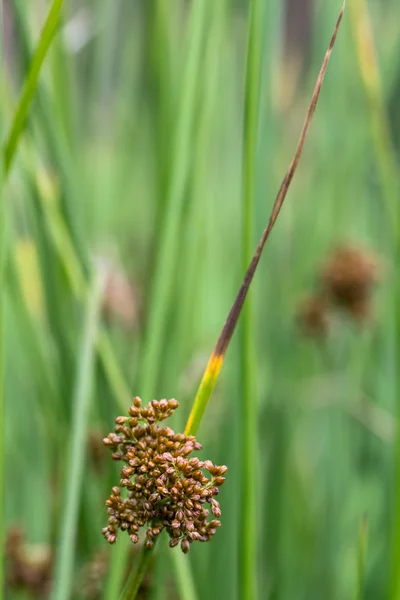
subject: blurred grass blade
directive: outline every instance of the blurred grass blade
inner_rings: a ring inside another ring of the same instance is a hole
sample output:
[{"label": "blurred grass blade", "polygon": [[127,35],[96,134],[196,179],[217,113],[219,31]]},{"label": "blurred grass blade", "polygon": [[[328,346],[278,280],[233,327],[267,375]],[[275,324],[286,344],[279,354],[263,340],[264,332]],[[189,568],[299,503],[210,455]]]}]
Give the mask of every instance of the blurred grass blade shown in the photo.
[{"label": "blurred grass blade", "polygon": [[4,147],[4,165],[5,173],[8,173],[15,155],[19,139],[25,125],[29,110],[36,88],[43,62],[45,59],[53,39],[57,31],[60,19],[60,15],[64,0],[53,0],[40,36],[39,41],[27,74],[19,103],[13,118],[12,126]]},{"label": "blurred grass blade", "polygon": [[94,350],[99,327],[99,315],[104,285],[104,274],[100,272],[95,276],[93,286],[88,296],[87,310],[80,351],[77,357],[77,366],[74,396],[71,445],[68,470],[65,489],[65,508],[63,512],[60,533],[60,542],[56,564],[55,585],[53,594],[54,600],[66,600],[71,597],[74,580],[73,575],[75,544],[77,530],[79,506],[84,475],[89,403],[91,392],[94,364]]},{"label": "blurred grass blade", "polygon": [[[252,600],[257,597],[257,579],[255,575],[257,565],[256,502],[257,426],[257,403],[253,311],[251,297],[248,297],[242,315],[241,372],[242,430],[241,475],[241,507],[239,585],[240,598]],[[245,87],[245,94],[242,169],[242,219],[243,273],[252,259],[253,247],[254,193],[256,177],[256,159],[261,70],[262,44],[262,1],[252,0],[250,6]]]},{"label": "blurred grass blade", "polygon": [[[391,143],[390,131],[376,53],[370,17],[366,0],[353,0],[350,4],[351,9],[350,14],[352,28],[360,74],[368,104],[371,135],[377,170],[386,211],[386,222],[390,235],[389,240],[396,252],[398,260],[399,238],[399,202],[400,182],[399,173]],[[400,600],[400,504],[398,500],[400,491],[400,435],[397,431],[395,459],[396,494],[395,501],[391,574],[390,579],[390,599],[395,600]],[[397,277],[396,287],[398,304],[399,292],[399,285]],[[394,309],[398,314],[398,305]],[[399,322],[397,313],[397,326]]]},{"label": "blurred grass blade", "polygon": [[[68,278],[69,283],[76,297],[81,300],[85,299],[87,294],[87,283],[84,269],[76,250],[66,222],[59,208],[55,198],[42,192],[39,195],[39,199],[48,230],[54,245],[55,250]],[[121,410],[125,411],[129,402],[130,390],[119,365],[106,332],[102,331],[97,337],[97,349],[114,398]],[[48,180],[43,173],[42,183],[43,190],[49,189],[49,185],[44,185]]]},{"label": "blurred grass blade", "polygon": [[159,368],[170,298],[180,244],[179,229],[185,196],[185,187],[188,177],[191,153],[190,144],[196,110],[196,95],[198,84],[198,73],[206,28],[209,0],[193,4],[190,10],[188,39],[189,43],[183,76],[179,106],[176,111],[178,120],[173,132],[171,172],[166,193],[166,202],[157,253],[152,285],[145,343],[143,349],[143,362],[139,392],[146,400],[150,399]]},{"label": "blurred grass blade", "polygon": [[[190,144],[196,108],[196,95],[198,83],[198,73],[206,27],[209,2],[204,0],[204,2],[194,3],[190,7],[187,56],[185,62],[179,105],[176,111],[177,123],[173,130],[172,153],[170,165],[171,173],[168,179],[168,187],[166,193],[166,201],[163,211],[164,218],[161,224],[156,256],[155,270],[152,282],[145,338],[142,350],[143,358],[138,387],[138,393],[147,400],[153,395],[158,377],[158,373],[161,363],[161,354],[165,337],[166,321],[177,259],[180,245],[179,231],[185,196],[185,188],[189,172],[190,158]],[[121,541],[113,551],[106,595],[107,600],[114,600],[118,595],[121,585],[121,579],[126,561],[128,544]]]},{"label": "blurred grass blade", "polygon": [[365,581],[366,559],[367,550],[368,542],[368,521],[366,516],[361,520],[358,539],[357,566],[357,586],[356,591],[355,600],[363,600],[364,596]]},{"label": "blurred grass blade", "polygon": [[360,74],[368,104],[372,142],[387,215],[387,223],[396,240],[399,232],[398,213],[399,183],[398,170],[391,144],[389,126],[379,70],[370,18],[367,6],[366,0],[351,0],[350,5],[350,21],[356,48],[356,52]]},{"label": "blurred grass blade", "polygon": [[251,283],[262,254],[266,242],[273,228],[298,165],[315,110],[326,70],[337,35],[344,12],[345,4],[343,3],[329,46],[324,58],[316,83],[295,153],[283,180],[274,203],[267,226],[263,233],[246,273],[242,284],[236,297],[224,326],[204,372],[185,431],[185,435],[196,434],[205,410],[219,375],[227,349],[233,334]]}]

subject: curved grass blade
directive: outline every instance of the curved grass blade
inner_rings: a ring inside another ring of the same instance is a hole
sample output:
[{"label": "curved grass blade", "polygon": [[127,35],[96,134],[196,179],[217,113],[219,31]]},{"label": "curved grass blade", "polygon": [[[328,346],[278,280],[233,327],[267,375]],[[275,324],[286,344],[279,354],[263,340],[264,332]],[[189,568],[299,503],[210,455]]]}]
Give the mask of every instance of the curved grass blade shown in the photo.
[{"label": "curved grass blade", "polygon": [[333,34],[319,73],[296,149],[294,156],[285,175],[275,200],[267,226],[264,231],[246,273],[242,284],[236,297],[224,326],[204,372],[185,431],[185,435],[196,434],[205,410],[221,369],[226,352],[233,334],[251,283],[260,260],[262,252],[276,221],[297,168],[316,107],[327,67],[345,9],[345,3],[343,3]]},{"label": "curved grass blade", "polygon": [[10,132],[4,147],[4,168],[6,176],[9,171],[16,152],[18,141],[25,125],[29,110],[36,88],[42,65],[50,47],[52,41],[57,31],[60,19],[60,15],[64,0],[53,0],[43,28],[26,78],[24,84],[20,100],[14,116]]}]

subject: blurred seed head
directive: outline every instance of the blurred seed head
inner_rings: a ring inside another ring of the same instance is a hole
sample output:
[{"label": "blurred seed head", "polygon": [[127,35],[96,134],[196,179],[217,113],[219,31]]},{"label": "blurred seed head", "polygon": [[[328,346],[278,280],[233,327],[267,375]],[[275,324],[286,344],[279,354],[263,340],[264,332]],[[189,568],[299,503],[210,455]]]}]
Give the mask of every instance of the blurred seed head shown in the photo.
[{"label": "blurred seed head", "polygon": [[94,261],[98,269],[103,269],[105,280],[105,287],[103,297],[103,304],[102,309],[104,318],[108,321],[119,325],[127,330],[131,330],[138,326],[140,321],[141,307],[141,302],[139,290],[129,278],[124,270],[120,267],[115,259],[108,256],[95,255]]},{"label": "blurred seed head", "polygon": [[301,329],[304,335],[308,337],[319,338],[323,338],[327,334],[329,326],[327,311],[328,308],[327,303],[324,297],[320,295],[311,295],[303,301],[299,308],[297,317]]},{"label": "blurred seed head", "polygon": [[[135,422],[134,426],[124,417],[117,417],[115,430],[103,442],[113,453],[113,458],[123,462],[119,487],[115,485],[106,504],[109,517],[107,526],[102,533],[109,543],[115,543],[119,530],[127,531],[133,544],[139,541],[139,528],[146,527],[145,547],[152,548],[155,540],[165,528],[170,538],[170,547],[180,544],[183,552],[187,554],[193,541],[209,541],[221,523],[217,520],[207,521],[210,511],[204,505],[209,503],[213,516],[221,517],[221,509],[214,497],[219,493],[219,487],[224,483],[227,467],[214,465],[211,461],[201,461],[195,457],[190,457],[193,451],[202,449],[195,437],[173,432],[169,427],[159,427],[159,423],[170,417],[179,405],[175,399],[156,401],[142,407],[140,398],[135,397],[129,411]],[[128,491],[124,499],[121,493],[124,488]]]},{"label": "blurred seed head", "polygon": [[374,286],[378,281],[379,277],[378,261],[370,254],[364,250],[351,246],[343,245],[336,248],[328,258],[317,277],[318,291],[304,300],[298,310],[298,322],[304,335],[320,339],[328,335],[330,324],[330,314],[333,309],[337,309],[359,324],[364,324],[369,320],[371,313],[372,294]]},{"label": "blurred seed head", "polygon": [[377,262],[371,255],[364,251],[350,246],[341,246],[336,249],[328,260],[323,268],[321,275],[322,284],[332,305],[348,313],[349,316],[359,321],[363,321],[368,318],[370,311],[370,305],[372,289],[378,278]]},{"label": "blurred seed head", "polygon": [[51,587],[51,580],[53,561],[53,556],[50,546],[38,544],[34,545],[26,543],[23,531],[18,527],[13,527],[8,530],[6,537],[5,549],[6,569],[6,580],[7,588],[11,590],[24,590],[30,593],[34,598],[45,598],[49,595]]}]

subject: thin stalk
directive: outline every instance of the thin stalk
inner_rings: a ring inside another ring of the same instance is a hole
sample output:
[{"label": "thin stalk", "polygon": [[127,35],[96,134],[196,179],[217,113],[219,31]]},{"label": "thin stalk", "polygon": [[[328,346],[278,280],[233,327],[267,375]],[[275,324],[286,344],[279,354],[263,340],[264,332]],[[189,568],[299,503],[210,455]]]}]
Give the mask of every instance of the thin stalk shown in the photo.
[{"label": "thin stalk", "polygon": [[78,357],[74,396],[73,420],[71,426],[72,436],[68,472],[66,480],[66,504],[62,516],[59,551],[57,556],[55,582],[53,597],[56,600],[66,600],[71,597],[73,582],[73,571],[75,542],[77,530],[79,505],[84,477],[84,472],[87,432],[88,419],[93,376],[96,338],[98,333],[100,309],[104,285],[104,275],[101,273],[96,276],[88,299],[86,316],[80,351]]},{"label": "thin stalk", "polygon": [[[375,47],[369,11],[365,0],[352,0],[351,5],[350,18],[360,74],[369,111],[369,122],[371,130],[371,138],[379,180],[386,212],[386,220],[391,236],[390,241],[393,247],[397,259],[399,251],[399,237],[398,206],[400,186],[400,181],[390,138],[390,132]],[[398,568],[400,560],[400,433],[397,433],[396,450],[394,455],[396,487],[393,538],[390,592],[389,597],[393,600],[400,600],[400,573]],[[395,308],[397,321],[397,332],[400,332],[399,325],[398,303],[399,295],[399,283],[398,277],[395,284],[396,292]]]},{"label": "thin stalk", "polygon": [[357,567],[357,578],[355,600],[363,600],[364,596],[365,580],[365,569],[366,559],[368,540],[368,521],[366,517],[364,517],[360,524],[358,539]]},{"label": "thin stalk", "polygon": [[60,15],[64,0],[53,0],[43,28],[24,83],[22,92],[19,103],[14,115],[11,129],[6,141],[4,149],[4,165],[5,173],[8,173],[15,155],[19,139],[24,127],[28,115],[31,102],[35,93],[41,69],[43,63],[49,50],[52,41],[57,31],[60,19]]},{"label": "thin stalk", "polygon": [[[254,320],[252,298],[248,297],[243,309],[242,324],[241,362],[242,390],[242,413],[241,494],[240,555],[239,580],[240,598],[252,600],[257,597],[256,564],[257,566],[256,504],[257,424],[257,408],[254,331]],[[262,1],[252,0],[250,7],[247,58],[244,116],[243,147],[242,221],[243,269],[245,271],[252,258],[253,250],[254,193],[256,177],[256,161],[261,69],[262,39]]]},{"label": "thin stalk", "polygon": [[197,594],[189,557],[182,554],[180,548],[177,548],[172,551],[172,560],[174,564],[175,570],[176,583],[180,598],[183,600],[197,600]]},{"label": "thin stalk", "polygon": [[[0,600],[4,598],[4,554],[5,532],[4,512],[5,488],[5,428],[4,424],[5,414],[5,392],[4,369],[5,356],[4,325],[5,264],[5,229],[6,208],[3,199],[4,173],[3,164],[0,164]],[[3,72],[2,70],[0,82],[0,140],[3,136],[3,117],[4,113],[3,108]],[[0,6],[0,65],[3,70],[3,2]]]},{"label": "thin stalk", "polygon": [[[242,284],[232,306],[227,319],[205,369],[190,415],[185,428],[185,435],[196,435],[209,400],[218,378],[226,352],[235,329],[246,297],[267,240],[273,228],[280,211],[297,168],[317,104],[325,73],[344,13],[345,3],[343,4],[318,76],[294,156],[285,175],[275,200],[267,226],[263,233],[246,273]],[[139,559],[139,565],[145,560],[146,549],[142,549]],[[135,596],[131,596],[130,600],[134,600]]]}]

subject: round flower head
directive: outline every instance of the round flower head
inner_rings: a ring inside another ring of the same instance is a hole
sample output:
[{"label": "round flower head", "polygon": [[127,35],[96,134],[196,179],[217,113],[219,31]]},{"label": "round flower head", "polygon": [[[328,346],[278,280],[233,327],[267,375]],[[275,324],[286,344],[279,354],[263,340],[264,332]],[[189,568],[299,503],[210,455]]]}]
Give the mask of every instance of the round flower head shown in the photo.
[{"label": "round flower head", "polygon": [[[227,470],[227,466],[216,466],[210,461],[202,461],[189,455],[202,448],[194,436],[186,436],[158,424],[171,416],[179,404],[175,399],[151,402],[143,408],[139,397],[135,397],[127,417],[117,417],[115,433],[110,433],[103,443],[113,451],[113,458],[122,462],[120,486],[115,486],[110,497],[106,503],[109,515],[108,526],[103,529],[103,534],[110,544],[116,541],[118,530],[127,531],[133,544],[138,542],[140,528],[146,527],[146,546],[150,549],[164,528],[168,532],[171,548],[179,544],[184,554],[190,550],[190,544],[195,541],[209,541],[221,524],[217,518],[208,519],[211,511],[213,517],[219,517],[221,513],[219,504],[215,498],[225,480],[223,476]],[[121,488],[127,490],[127,497],[122,497]]]}]

